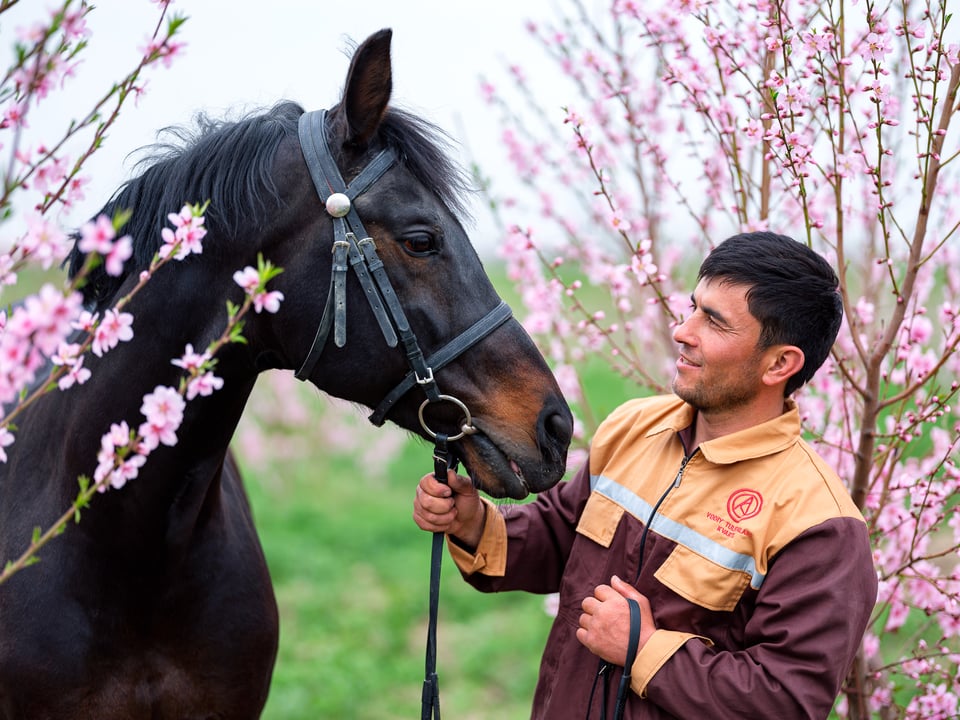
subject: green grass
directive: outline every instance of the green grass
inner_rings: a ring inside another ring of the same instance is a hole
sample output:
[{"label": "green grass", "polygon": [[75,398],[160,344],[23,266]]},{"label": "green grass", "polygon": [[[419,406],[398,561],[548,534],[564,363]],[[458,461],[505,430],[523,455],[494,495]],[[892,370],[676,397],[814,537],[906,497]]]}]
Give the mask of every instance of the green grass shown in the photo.
[{"label": "green grass", "polygon": [[[264,718],[279,720],[330,718],[408,718],[418,716],[423,677],[428,609],[431,535],[418,529],[412,519],[412,497],[419,478],[432,467],[430,446],[412,439],[384,473],[364,466],[381,460],[337,456],[327,462],[320,447],[314,457],[245,472],[257,522],[275,586],[281,615],[281,646]],[[540,655],[551,620],[544,612],[542,598],[525,594],[484,595],[465,585],[448,556],[443,560],[438,637],[438,665],[442,713],[457,718],[528,718]]]}]

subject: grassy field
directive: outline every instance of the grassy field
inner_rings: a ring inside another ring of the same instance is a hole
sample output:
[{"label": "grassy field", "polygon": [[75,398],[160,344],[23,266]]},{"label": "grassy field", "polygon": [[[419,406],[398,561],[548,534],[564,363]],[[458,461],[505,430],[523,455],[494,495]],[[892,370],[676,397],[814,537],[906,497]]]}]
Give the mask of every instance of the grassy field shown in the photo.
[{"label": "grassy field", "polygon": [[[249,491],[277,594],[281,615],[281,646],[265,718],[279,720],[330,718],[404,719],[418,716],[424,669],[431,536],[417,528],[411,519],[413,493],[420,476],[432,468],[430,445],[411,438],[404,440],[396,457],[385,464],[381,452],[339,451],[320,442],[308,453],[288,462],[274,460],[258,467],[245,467]],[[524,594],[482,595],[465,584],[447,556],[443,566],[438,641],[441,708],[445,716],[466,719],[528,717],[540,654],[551,620],[544,611],[543,598]],[[351,420],[351,432],[368,434],[398,431],[372,429]]]}]

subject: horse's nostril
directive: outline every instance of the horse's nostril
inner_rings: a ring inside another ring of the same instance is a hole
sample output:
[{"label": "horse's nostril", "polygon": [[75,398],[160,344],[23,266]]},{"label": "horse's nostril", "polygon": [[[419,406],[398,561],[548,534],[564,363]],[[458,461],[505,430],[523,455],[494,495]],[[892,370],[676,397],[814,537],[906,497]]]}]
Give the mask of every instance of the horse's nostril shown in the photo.
[{"label": "horse's nostril", "polygon": [[548,434],[561,444],[566,446],[571,441],[573,428],[571,419],[569,416],[558,413],[553,413],[547,418],[546,427]]},{"label": "horse's nostril", "polygon": [[547,446],[561,451],[567,448],[572,438],[573,428],[572,416],[565,406],[562,411],[554,405],[554,408],[546,408],[541,415],[541,432],[547,442]]}]

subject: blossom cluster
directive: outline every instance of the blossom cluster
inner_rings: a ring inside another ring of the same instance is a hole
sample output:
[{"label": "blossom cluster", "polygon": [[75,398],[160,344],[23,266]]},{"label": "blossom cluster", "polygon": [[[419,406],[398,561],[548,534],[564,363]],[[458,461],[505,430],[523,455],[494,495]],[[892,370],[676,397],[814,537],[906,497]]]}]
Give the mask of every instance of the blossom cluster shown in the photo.
[{"label": "blossom cluster", "polygon": [[[258,268],[246,267],[234,273],[234,280],[245,291],[247,298],[243,307],[229,311],[227,325],[220,337],[199,354],[189,342],[180,357],[171,360],[171,364],[182,369],[187,374],[179,389],[160,385],[144,397],[140,410],[146,419],[134,433],[125,422],[113,424],[101,440],[101,448],[97,456],[98,465],[94,473],[94,487],[99,492],[122,488],[127,482],[136,478],[151,452],[161,445],[174,446],[178,442],[177,433],[183,421],[187,402],[200,397],[206,397],[223,388],[224,380],[214,374],[216,351],[226,343],[237,341],[241,318],[250,307],[276,314],[283,297],[282,292],[265,290],[267,283],[281,271],[259,257]],[[171,259],[184,259],[190,254],[202,253],[203,217],[196,207],[185,206],[180,213],[168,216],[178,230],[163,233],[165,244],[151,268],[152,272]],[[182,252],[183,245],[190,247],[186,253]]]}]

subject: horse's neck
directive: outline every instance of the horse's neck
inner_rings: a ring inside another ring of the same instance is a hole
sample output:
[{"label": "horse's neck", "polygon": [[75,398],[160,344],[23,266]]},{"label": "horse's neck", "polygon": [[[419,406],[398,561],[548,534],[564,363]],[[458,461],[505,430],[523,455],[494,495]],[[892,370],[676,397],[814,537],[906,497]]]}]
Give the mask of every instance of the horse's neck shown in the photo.
[{"label": "horse's neck", "polygon": [[[146,296],[131,307],[134,311],[134,340],[117,346],[99,358],[89,355],[90,379],[63,392],[55,390],[22,415],[7,474],[13,481],[43,491],[48,497],[45,518],[64,511],[76,496],[78,476],[93,477],[101,439],[113,423],[125,422],[135,433],[146,419],[141,411],[144,396],[160,385],[178,388],[184,372],[170,361],[182,356],[189,341],[199,353],[210,339],[220,334],[226,322],[223,300],[207,297]],[[176,431],[177,443],[172,448],[163,445],[151,452],[137,477],[121,490],[109,491],[130,499],[122,523],[136,523],[138,512],[163,514],[165,506],[184,496],[184,484],[209,481],[222,460],[256,378],[243,350],[228,345],[218,357],[215,373],[224,379],[224,387],[207,397],[198,397],[187,403],[182,424]],[[22,494],[8,486],[0,495]]]}]

